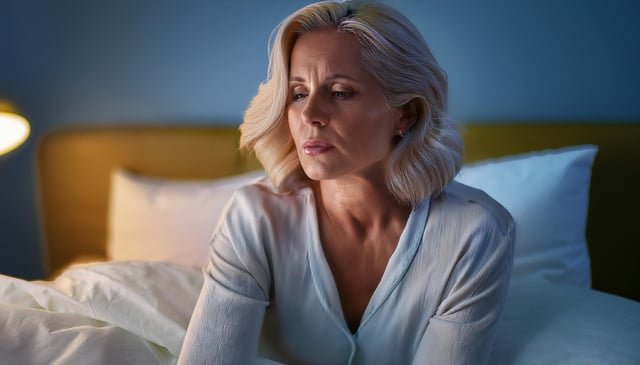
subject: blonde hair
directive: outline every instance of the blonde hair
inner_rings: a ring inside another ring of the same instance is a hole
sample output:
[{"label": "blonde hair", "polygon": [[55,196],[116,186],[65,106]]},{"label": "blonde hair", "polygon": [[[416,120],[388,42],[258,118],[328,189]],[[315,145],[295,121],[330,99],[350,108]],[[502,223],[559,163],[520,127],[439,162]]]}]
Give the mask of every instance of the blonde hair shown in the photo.
[{"label": "blonde hair", "polygon": [[304,33],[319,29],[331,28],[355,35],[361,46],[363,65],[378,81],[390,106],[399,107],[415,101],[417,108],[417,116],[414,124],[394,146],[387,165],[387,187],[399,202],[413,204],[442,190],[453,178],[461,167],[463,144],[457,124],[447,116],[447,79],[418,30],[407,18],[394,9],[382,4],[355,0],[347,1],[323,1],[306,6],[283,20],[275,30],[275,37],[271,37],[269,65],[266,81],[259,86],[258,92],[245,112],[244,120],[240,127],[241,134],[240,147],[252,150],[265,169],[273,185],[285,190],[289,182],[307,178],[303,173],[288,126],[286,109],[288,94],[289,57],[295,41]]}]

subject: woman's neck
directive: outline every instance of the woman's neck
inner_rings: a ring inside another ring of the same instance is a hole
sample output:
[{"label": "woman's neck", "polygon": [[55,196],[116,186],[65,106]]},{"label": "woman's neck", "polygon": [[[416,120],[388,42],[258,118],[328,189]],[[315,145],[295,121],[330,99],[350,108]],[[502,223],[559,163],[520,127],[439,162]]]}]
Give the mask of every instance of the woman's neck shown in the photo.
[{"label": "woman's neck", "polygon": [[338,180],[326,180],[313,183],[318,207],[318,215],[323,224],[338,225],[344,229],[352,229],[366,235],[384,230],[390,227],[397,226],[404,227],[411,210],[410,206],[400,204],[391,193],[384,184],[376,184],[364,179],[354,178]]}]

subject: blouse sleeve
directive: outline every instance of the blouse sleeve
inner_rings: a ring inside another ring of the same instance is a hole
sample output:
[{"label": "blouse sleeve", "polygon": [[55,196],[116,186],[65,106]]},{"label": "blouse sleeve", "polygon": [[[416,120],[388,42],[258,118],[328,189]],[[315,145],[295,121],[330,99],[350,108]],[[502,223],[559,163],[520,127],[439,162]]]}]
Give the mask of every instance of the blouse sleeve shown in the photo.
[{"label": "blouse sleeve", "polygon": [[515,238],[515,227],[512,220],[506,231],[493,227],[481,226],[471,235],[451,274],[441,302],[434,316],[430,320],[421,340],[413,361],[414,365],[437,364],[468,364],[479,365],[487,363],[498,321],[502,311],[508,289],[513,259],[513,246]]},{"label": "blouse sleeve", "polygon": [[249,364],[254,362],[256,355],[261,328],[266,306],[268,305],[268,289],[264,287],[265,278],[257,277],[255,273],[262,270],[249,270],[261,265],[256,262],[252,262],[251,259],[238,254],[238,250],[223,229],[216,233],[210,246],[210,260],[204,271],[204,283],[187,331],[179,358],[178,364],[196,365],[201,364]]}]

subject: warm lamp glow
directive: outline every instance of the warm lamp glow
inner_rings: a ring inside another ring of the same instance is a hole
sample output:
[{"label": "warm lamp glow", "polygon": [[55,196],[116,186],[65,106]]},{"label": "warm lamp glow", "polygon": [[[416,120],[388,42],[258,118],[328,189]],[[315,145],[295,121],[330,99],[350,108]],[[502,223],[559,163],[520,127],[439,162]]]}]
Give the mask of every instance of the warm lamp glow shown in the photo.
[{"label": "warm lamp glow", "polygon": [[0,111],[0,155],[4,154],[16,148],[26,140],[30,132],[30,128],[29,124],[25,118],[19,115],[9,112]]}]

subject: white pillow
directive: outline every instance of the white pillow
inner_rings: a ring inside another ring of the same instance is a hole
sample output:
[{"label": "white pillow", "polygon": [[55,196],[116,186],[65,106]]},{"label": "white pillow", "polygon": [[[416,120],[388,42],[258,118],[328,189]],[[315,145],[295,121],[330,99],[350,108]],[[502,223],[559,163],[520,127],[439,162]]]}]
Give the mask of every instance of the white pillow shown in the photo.
[{"label": "white pillow", "polygon": [[513,274],[515,280],[528,277],[539,277],[550,281],[584,287],[591,287],[590,263],[585,236],[589,188],[593,161],[597,152],[597,147],[592,145],[581,145],[552,150],[539,151],[480,162],[463,167],[456,178],[460,182],[482,189],[509,210],[516,222],[516,238]]},{"label": "white pillow", "polygon": [[222,211],[231,195],[238,187],[255,181],[264,176],[264,172],[259,171],[221,179],[205,181],[179,181],[139,176],[121,169],[115,169],[112,174],[108,223],[108,233],[107,254],[111,260],[142,260],[159,261],[195,267],[201,267],[207,262],[209,241]]}]

